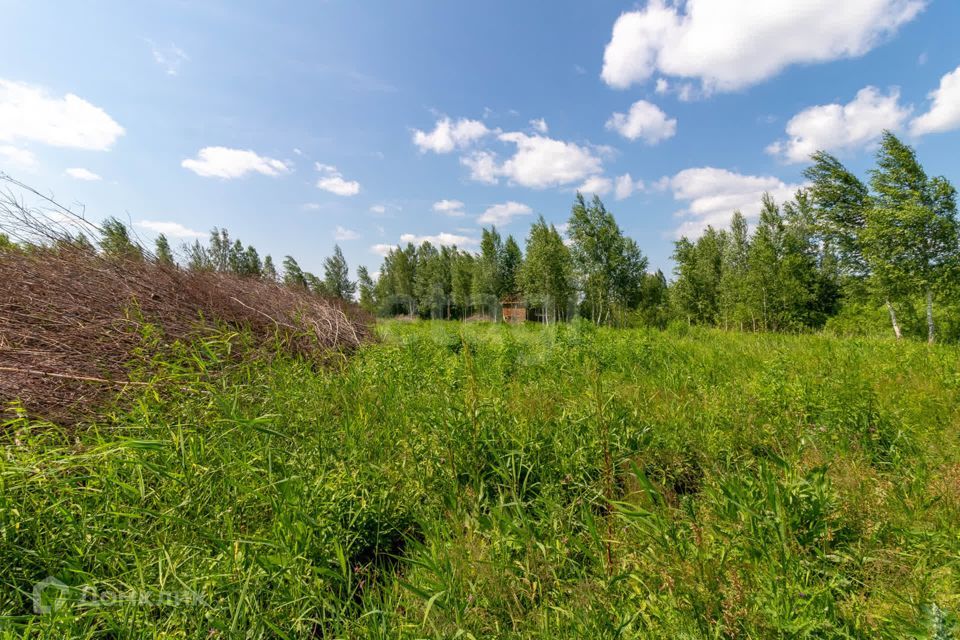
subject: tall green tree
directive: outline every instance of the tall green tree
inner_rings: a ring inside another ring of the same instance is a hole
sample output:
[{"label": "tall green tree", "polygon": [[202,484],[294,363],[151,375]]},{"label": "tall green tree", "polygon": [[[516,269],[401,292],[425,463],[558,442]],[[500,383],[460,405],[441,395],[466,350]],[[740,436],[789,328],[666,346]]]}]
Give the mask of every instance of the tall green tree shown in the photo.
[{"label": "tall green tree", "polygon": [[501,270],[502,238],[494,226],[489,229],[484,228],[481,235],[480,252],[476,259],[471,289],[474,297],[474,305],[478,307],[482,313],[488,314],[492,319],[496,319],[499,300],[502,289],[500,276]]},{"label": "tall green tree", "polygon": [[875,204],[870,213],[866,227],[866,255],[881,289],[889,296],[916,294],[925,298],[928,338],[931,343],[936,339],[933,309],[935,295],[946,286],[951,276],[955,275],[960,255],[955,188],[943,177],[929,178],[917,159],[914,150],[888,131],[884,133],[877,155],[877,166],[871,172],[871,186],[875,194]]},{"label": "tall green tree", "polygon": [[575,273],[592,321],[598,324],[610,321],[615,305],[627,307],[635,305],[639,300],[639,293],[647,262],[634,241],[624,236],[612,214],[608,212],[599,197],[595,195],[588,206],[582,194],[578,192],[570,216],[568,230]]},{"label": "tall green tree", "polygon": [[472,286],[475,261],[473,254],[463,251],[457,251],[453,258],[451,268],[451,299],[458,309],[462,318],[466,319],[470,313],[473,297]]},{"label": "tall green tree", "polygon": [[447,252],[439,250],[428,242],[423,242],[417,250],[417,267],[415,275],[414,289],[418,306],[422,313],[429,313],[431,318],[441,318],[448,312],[449,308],[448,304],[450,283],[449,260]]},{"label": "tall green tree", "polygon": [[309,288],[307,278],[297,262],[292,256],[286,255],[282,263],[283,269],[283,284],[292,288]]},{"label": "tall green tree", "polygon": [[388,290],[389,300],[383,298],[390,313],[404,312],[410,316],[416,315],[417,309],[414,283],[415,283],[417,264],[417,249],[412,243],[408,243],[404,248],[397,247],[388,254],[379,280],[384,282],[385,294]]},{"label": "tall green tree", "polygon": [[685,237],[676,242],[673,254],[675,280],[671,289],[672,304],[680,315],[686,318],[689,323],[704,324],[715,324],[719,316],[719,295],[722,270],[722,258],[727,235],[709,226],[694,243]]},{"label": "tall green tree", "polygon": [[357,285],[359,293],[359,303],[362,308],[371,313],[376,310],[375,289],[375,284],[370,276],[366,266],[360,265],[357,269]]},{"label": "tall green tree", "polygon": [[518,274],[522,265],[523,257],[522,251],[513,236],[509,235],[505,241],[499,257],[499,296],[513,296],[519,293]]},{"label": "tall green tree", "polygon": [[242,263],[242,275],[246,276],[259,278],[263,276],[263,264],[255,247],[249,244],[244,251]]},{"label": "tall green tree", "polygon": [[349,267],[340,247],[335,244],[333,254],[324,260],[324,274],[323,283],[325,292],[329,295],[344,300],[352,300],[356,290],[356,283],[349,278]]},{"label": "tall green tree", "polygon": [[276,282],[277,278],[277,272],[271,255],[267,254],[263,260],[261,274],[264,279],[271,282]]},{"label": "tall green tree", "polygon": [[229,232],[225,229],[215,227],[211,230],[207,250],[210,263],[213,269],[219,272],[226,272],[230,270],[231,254],[233,248],[233,244],[230,239]]},{"label": "tall green tree", "polygon": [[842,164],[837,158],[823,151],[818,151],[812,155],[813,164],[804,171],[804,176],[810,183],[809,191],[817,230],[822,239],[835,253],[839,272],[847,277],[862,278],[869,274],[869,269],[863,254],[862,237],[871,205],[871,200],[868,187]]},{"label": "tall green tree", "polygon": [[750,241],[748,223],[742,213],[738,210],[734,212],[726,242],[721,257],[721,273],[718,292],[720,317],[725,328],[735,326],[742,330],[746,324],[754,325],[750,302],[749,261]]},{"label": "tall green tree", "polygon": [[155,241],[155,254],[157,263],[166,266],[172,266],[175,264],[173,254],[168,240],[165,235],[161,233],[157,237]]},{"label": "tall green tree", "polygon": [[548,225],[542,216],[531,227],[526,244],[526,256],[518,274],[520,287],[527,301],[538,308],[543,322],[557,321],[562,318],[573,295],[573,262],[569,250],[560,234],[552,224]]}]

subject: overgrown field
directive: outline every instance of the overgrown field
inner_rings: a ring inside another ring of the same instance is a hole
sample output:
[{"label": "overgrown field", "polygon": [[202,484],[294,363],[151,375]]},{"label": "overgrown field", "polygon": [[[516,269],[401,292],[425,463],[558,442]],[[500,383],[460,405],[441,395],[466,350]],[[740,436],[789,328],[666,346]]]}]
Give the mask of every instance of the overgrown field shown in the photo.
[{"label": "overgrown field", "polygon": [[[117,412],[93,426],[67,432],[20,417],[0,429],[0,637],[75,638],[535,637],[550,638],[941,638],[960,637],[960,349],[953,347],[802,336],[598,329],[583,324],[517,327],[439,323],[381,324],[382,341],[328,369],[288,356],[235,358],[243,336],[228,335],[191,346],[154,364],[155,386],[128,392]],[[50,576],[77,588],[52,602],[51,613],[33,614],[32,585]]]}]

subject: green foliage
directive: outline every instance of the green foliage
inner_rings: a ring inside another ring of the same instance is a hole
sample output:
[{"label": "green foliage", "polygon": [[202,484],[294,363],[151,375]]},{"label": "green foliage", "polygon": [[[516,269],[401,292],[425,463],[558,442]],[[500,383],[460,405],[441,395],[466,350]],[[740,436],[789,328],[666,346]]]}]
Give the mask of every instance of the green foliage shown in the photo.
[{"label": "green foliage", "polygon": [[568,227],[574,271],[584,298],[583,306],[589,311],[585,315],[598,324],[609,322],[616,308],[634,308],[639,301],[640,285],[648,263],[634,240],[623,235],[612,214],[608,212],[596,194],[588,206],[582,195],[578,192],[571,214]]},{"label": "green foliage", "polygon": [[308,280],[306,275],[302,270],[296,260],[290,255],[285,256],[282,264],[283,270],[283,285],[294,288],[308,288]]},{"label": "green foliage", "polygon": [[17,245],[13,242],[7,234],[0,232],[0,251],[10,251],[15,250]]},{"label": "green foliage", "polygon": [[323,290],[329,295],[344,300],[352,300],[356,292],[356,282],[349,279],[349,269],[347,263],[339,246],[335,244],[333,255],[326,258],[324,262],[324,269]]},{"label": "green foliage", "polygon": [[539,309],[541,319],[545,322],[555,321],[566,317],[568,307],[574,295],[572,264],[569,250],[559,233],[553,225],[548,226],[542,216],[532,226],[526,242],[527,254],[519,273],[519,284],[529,304]]},{"label": "green foliage", "polygon": [[110,258],[117,259],[140,260],[144,257],[139,246],[132,240],[128,227],[118,219],[109,217],[101,224],[99,245],[104,255]]},{"label": "green foliage", "polygon": [[[131,373],[148,386],[124,391],[121,409],[69,432],[16,415],[0,429],[0,628],[10,638],[237,637],[850,638],[956,637],[959,602],[956,523],[960,517],[960,406],[957,347],[756,333],[727,333],[684,324],[668,332],[606,328],[579,321],[551,326],[397,322],[380,325],[381,341],[327,367],[255,349],[242,333],[174,346]],[[54,615],[32,612],[32,586],[49,576],[69,585],[122,595],[104,606],[82,606],[77,590]],[[162,593],[192,597],[148,603],[134,598]]]},{"label": "green foliage", "polygon": [[172,251],[168,241],[165,235],[161,233],[157,237],[155,241],[155,256],[158,263],[167,266],[174,266],[175,263]]},{"label": "green foliage", "polygon": [[266,281],[275,282],[277,279],[277,272],[271,255],[267,255],[263,260],[262,267],[262,276]]}]

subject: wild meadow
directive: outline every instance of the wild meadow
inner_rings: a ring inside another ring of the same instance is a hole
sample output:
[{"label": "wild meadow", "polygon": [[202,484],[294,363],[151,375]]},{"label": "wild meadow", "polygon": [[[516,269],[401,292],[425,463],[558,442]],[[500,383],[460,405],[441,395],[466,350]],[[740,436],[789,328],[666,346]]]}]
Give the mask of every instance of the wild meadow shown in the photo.
[{"label": "wild meadow", "polygon": [[[175,345],[131,368],[130,378],[147,384],[128,387],[111,410],[89,424],[66,428],[15,416],[0,431],[0,638],[946,638],[957,637],[960,602],[960,347],[811,335],[747,334],[675,325],[668,330],[599,328],[584,322],[548,326],[394,321],[378,324],[379,341],[326,365],[254,344],[242,331]],[[33,586],[54,577],[39,601],[47,612],[35,613]]]}]

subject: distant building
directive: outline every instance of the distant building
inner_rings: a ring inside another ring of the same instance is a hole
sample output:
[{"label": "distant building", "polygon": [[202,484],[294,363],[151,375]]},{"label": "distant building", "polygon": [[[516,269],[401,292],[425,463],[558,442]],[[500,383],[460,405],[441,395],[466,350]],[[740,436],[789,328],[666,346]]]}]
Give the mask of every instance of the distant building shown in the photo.
[{"label": "distant building", "polygon": [[503,322],[520,324],[526,322],[527,318],[527,312],[526,303],[520,297],[514,296],[501,299],[501,310]]}]

